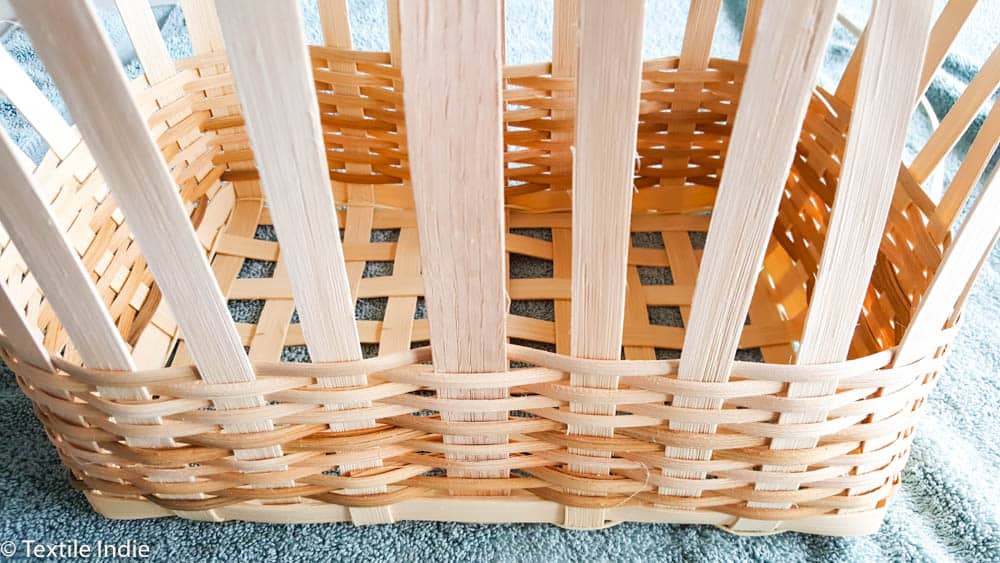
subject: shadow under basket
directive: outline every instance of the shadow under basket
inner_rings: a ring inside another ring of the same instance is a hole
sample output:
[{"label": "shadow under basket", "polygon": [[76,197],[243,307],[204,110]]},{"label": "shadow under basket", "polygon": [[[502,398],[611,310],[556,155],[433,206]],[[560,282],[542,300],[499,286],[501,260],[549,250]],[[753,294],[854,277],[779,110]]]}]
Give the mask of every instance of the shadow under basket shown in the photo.
[{"label": "shadow under basket", "polygon": [[642,62],[620,358],[587,359],[572,353],[574,217],[572,131],[577,129],[575,79],[559,75],[548,62],[503,69],[503,225],[508,306],[504,367],[492,371],[435,369],[434,308],[424,314],[427,242],[412,188],[400,67],[394,54],[310,46],[309,54],[351,297],[362,305],[356,331],[366,357],[343,361],[291,362],[309,338],[298,318],[285,248],[269,234],[275,208],[266,198],[225,52],[206,52],[176,63],[177,73],[150,86],[148,77],[132,83],[135,101],[172,176],[221,293],[234,309],[254,309],[234,323],[256,377],[246,382],[208,381],[149,267],[84,141],[59,154],[52,150],[32,174],[131,353],[134,370],[89,367],[14,244],[4,241],[1,273],[9,300],[42,334],[46,356],[39,360],[4,328],[1,351],[77,486],[99,513],[111,518],[181,517],[217,521],[385,523],[404,520],[552,523],[571,528],[598,528],[624,521],[707,524],[740,533],[801,532],[849,536],[875,532],[899,483],[922,407],[938,376],[958,313],[940,325],[919,357],[900,364],[895,354],[953,239],[936,208],[905,167],[900,167],[870,282],[844,362],[795,364],[828,232],[851,118],[851,105],[821,88],[813,89],[738,344],[740,351],[726,381],[695,380],[678,375],[680,362],[698,278],[747,67],[746,62],[711,58],[703,69],[681,70],[679,57]]}]

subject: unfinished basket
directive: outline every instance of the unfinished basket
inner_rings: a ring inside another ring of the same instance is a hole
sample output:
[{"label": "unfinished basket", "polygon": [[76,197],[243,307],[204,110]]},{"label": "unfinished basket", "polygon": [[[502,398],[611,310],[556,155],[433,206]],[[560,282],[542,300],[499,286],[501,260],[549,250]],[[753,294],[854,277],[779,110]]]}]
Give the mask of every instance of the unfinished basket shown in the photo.
[{"label": "unfinished basket", "polygon": [[[879,1],[836,93],[814,86],[837,7],[834,0],[750,0],[739,60],[709,57],[721,0],[693,0],[680,57],[641,60],[644,1],[555,0],[552,63],[503,67],[501,0],[388,0],[390,53],[352,51],[345,0],[319,0],[325,46],[307,46],[296,0],[184,0],[194,57],[171,62],[146,1],[117,2],[146,75],[129,84],[91,7],[85,2],[14,0],[19,16],[80,129],[69,127],[8,54],[0,54],[0,89],[51,145],[37,168],[6,137],[0,147],[2,244],[0,317],[3,354],[79,488],[98,512],[112,518],[181,517],[204,520],[384,523],[407,519],[473,522],[546,522],[574,528],[596,528],[623,521],[713,524],[742,534],[790,530],[837,535],[874,533],[897,486],[924,400],[935,383],[966,292],[999,230],[1000,181],[989,181],[959,229],[955,222],[998,143],[1000,105],[994,106],[940,204],[920,189],[993,92],[1000,78],[999,48],[908,168],[899,166],[909,118],[975,2],[951,0],[932,26],[932,0]],[[255,322],[233,323],[226,300],[252,300],[262,307]],[[384,304],[383,318],[355,320],[355,302]],[[285,348],[305,345],[313,363],[281,362]],[[247,261],[271,263],[270,278],[241,276]],[[257,236],[273,224],[280,243]],[[682,323],[657,325],[672,312]]]}]

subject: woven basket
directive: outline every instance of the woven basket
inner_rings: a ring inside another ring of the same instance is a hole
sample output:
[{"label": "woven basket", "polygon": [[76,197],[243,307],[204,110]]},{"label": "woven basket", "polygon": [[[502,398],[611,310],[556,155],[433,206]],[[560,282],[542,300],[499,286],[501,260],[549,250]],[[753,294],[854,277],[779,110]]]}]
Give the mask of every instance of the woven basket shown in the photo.
[{"label": "woven basket", "polygon": [[[68,127],[9,56],[0,54],[0,88],[52,146],[37,168],[6,138],[0,147],[3,184],[0,324],[3,355],[72,476],[97,511],[111,518],[179,517],[220,521],[384,523],[407,519],[473,522],[545,522],[573,528],[597,528],[624,521],[712,524],[741,534],[796,530],[836,536],[873,533],[897,489],[923,402],[935,383],[968,287],[999,231],[1000,182],[989,180],[961,226],[955,222],[997,144],[1000,110],[993,109],[939,204],[921,189],[998,84],[1000,55],[995,53],[908,168],[899,166],[909,117],[974,3],[953,0],[932,25],[932,0],[879,2],[836,93],[814,86],[835,14],[834,0],[750,1],[739,60],[709,57],[720,0],[693,0],[680,56],[641,61],[643,1],[555,0],[553,63],[503,67],[499,0],[388,0],[390,53],[352,51],[345,0],[319,0],[325,46],[306,46],[295,0],[184,0],[194,57],[171,62],[145,1],[118,1],[145,75],[128,83],[91,8],[85,2],[15,0],[19,16],[80,129]],[[253,322],[233,322],[225,301],[253,301],[261,310]],[[355,303],[376,304],[382,318],[355,320]],[[306,347],[312,363],[281,362],[284,353]],[[261,279],[240,274],[248,264],[274,273]],[[273,225],[281,244],[262,235]]]}]

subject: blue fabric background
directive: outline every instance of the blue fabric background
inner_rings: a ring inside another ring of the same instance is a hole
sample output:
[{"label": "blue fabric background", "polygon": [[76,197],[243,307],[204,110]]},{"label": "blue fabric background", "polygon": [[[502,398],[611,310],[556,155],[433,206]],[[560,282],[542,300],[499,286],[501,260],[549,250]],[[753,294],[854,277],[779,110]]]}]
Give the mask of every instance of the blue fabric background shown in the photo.
[{"label": "blue fabric background", "polygon": [[[152,545],[155,560],[227,561],[245,559],[308,560],[499,560],[503,561],[610,560],[778,560],[782,561],[963,560],[1000,559],[1000,443],[995,439],[1000,431],[1000,347],[997,329],[1000,324],[1000,250],[994,249],[973,291],[943,379],[931,397],[918,430],[900,494],[892,502],[883,528],[875,536],[849,539],[817,537],[791,533],[763,538],[741,538],[709,527],[625,524],[602,531],[577,532],[544,525],[472,525],[410,522],[359,528],[343,525],[266,525],[234,522],[219,524],[170,519],[112,522],[93,513],[82,494],[69,488],[64,470],[8,370],[0,363],[0,541],[29,539],[51,543],[76,539],[82,543],[135,541]],[[927,94],[936,113],[941,116],[1000,39],[1000,0],[981,0]],[[552,15],[550,2],[539,0],[506,0],[508,60],[514,64],[549,59]],[[646,58],[679,53],[687,4],[685,0],[650,0],[647,11],[645,53]],[[388,49],[383,0],[351,0],[352,26],[356,49]],[[15,27],[1,41],[63,113],[65,107],[23,33]],[[745,6],[743,0],[725,0],[713,50],[716,56],[736,57]],[[181,9],[165,5],[154,9],[171,53],[177,59],[191,54]],[[47,147],[6,101],[0,101],[0,122],[32,158],[40,159]],[[822,85],[833,88],[855,41],[842,25],[837,25],[823,71]],[[140,72],[116,12],[106,10],[101,15],[130,75]],[[929,132],[928,120],[918,110],[907,144],[907,160]],[[842,0],[841,11],[862,27],[871,2]],[[310,41],[319,42],[320,35],[314,0],[302,2]],[[943,179],[948,180],[971,139],[967,135],[943,167]]]}]

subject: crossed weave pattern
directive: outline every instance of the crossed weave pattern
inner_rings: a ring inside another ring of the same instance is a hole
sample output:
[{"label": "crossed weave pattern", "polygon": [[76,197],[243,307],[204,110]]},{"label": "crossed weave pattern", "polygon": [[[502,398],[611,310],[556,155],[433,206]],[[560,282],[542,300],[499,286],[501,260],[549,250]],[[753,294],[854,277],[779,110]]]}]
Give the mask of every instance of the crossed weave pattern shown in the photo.
[{"label": "crossed weave pattern", "polygon": [[[255,499],[299,497],[352,506],[388,504],[434,491],[523,490],[572,506],[603,507],[645,502],[666,506],[720,510],[756,518],[791,518],[843,509],[873,508],[892,494],[907,453],[918,408],[932,386],[941,358],[929,358],[904,367],[885,368],[892,353],[884,352],[833,366],[794,367],[738,362],[731,381],[720,383],[682,381],[676,378],[677,361],[625,362],[577,359],[512,344],[509,359],[537,365],[497,374],[448,374],[432,372],[428,347],[344,364],[258,363],[256,383],[238,386],[202,383],[195,367],[168,368],[137,373],[92,371],[58,359],[56,375],[26,364],[15,364],[21,385],[53,437],[62,458],[86,487],[111,494],[136,495],[175,510],[207,510]],[[447,454],[466,453],[471,446],[441,442],[441,434],[474,436],[486,432],[510,435],[510,444],[498,446],[508,457],[484,462],[448,459]],[[607,450],[615,456],[604,461],[614,476],[602,479],[568,473],[561,467],[576,460],[571,447]],[[498,400],[444,399],[421,392],[496,386],[498,380],[511,387],[512,397]],[[824,381],[837,379],[839,392],[823,399],[778,397],[787,383]],[[570,371],[619,375],[623,388],[608,390],[569,386]],[[437,413],[494,411],[502,408],[518,413],[504,422],[442,422]],[[515,469],[510,479],[456,479],[427,474],[435,469]],[[144,387],[156,396],[152,401],[123,403],[98,397],[96,387]],[[217,411],[210,408],[212,400],[262,393],[270,405],[249,411]],[[728,407],[719,412],[668,406],[674,393],[724,399]],[[790,425],[775,422],[781,414],[815,409],[820,401],[831,415],[822,423]],[[332,391],[317,387],[316,378],[364,374],[371,380],[369,386]],[[219,426],[261,417],[275,421],[275,431],[229,435]],[[285,457],[261,461],[233,459],[231,450],[282,445]],[[695,447],[716,452],[708,462],[664,457],[663,446]],[[771,450],[767,446],[769,438],[814,438],[823,445],[807,450]],[[622,411],[611,417],[568,412],[568,401],[585,404],[617,404]],[[162,450],[128,447],[122,439],[172,438],[186,447]],[[566,435],[566,424],[607,426],[617,430],[614,438]],[[338,476],[338,466],[368,460],[379,455],[385,464],[378,470]],[[668,421],[718,424],[717,433],[701,434],[665,429]],[[162,417],[162,425],[119,424],[114,418],[139,411]],[[372,419],[381,421],[375,429],[332,433],[326,425]],[[658,474],[664,468],[705,471],[712,479],[677,479]],[[338,494],[339,490],[380,486],[393,487],[387,494],[360,496]],[[796,509],[746,509],[743,501],[792,502]],[[857,452],[863,441],[892,436],[891,444],[871,452]],[[323,404],[371,401],[372,407],[330,412]],[[793,473],[761,472],[760,465],[809,466],[807,471]],[[691,497],[657,495],[656,486],[689,489]],[[753,490],[753,485],[789,485],[803,486],[791,491]],[[860,464],[880,467],[863,475],[853,472]],[[845,496],[844,491],[862,488],[866,494]],[[566,489],[605,496],[568,493]],[[892,392],[869,398],[888,387]]]},{"label": "crossed weave pattern", "polygon": [[[419,242],[408,177],[401,78],[389,54],[310,47],[352,295],[362,303],[376,303],[377,317],[357,321],[369,360],[334,365],[279,363],[304,342],[278,242],[258,236],[271,225],[223,53],[181,61],[179,75],[140,94],[153,133],[177,181],[223,293],[233,302],[253,302],[259,313],[236,324],[259,377],[253,384],[212,385],[202,382],[143,261],[82,143],[62,162],[50,154],[35,175],[54,195],[63,222],[144,372],[124,374],[83,369],[27,269],[9,245],[0,256],[3,276],[28,315],[43,328],[58,371],[51,374],[5,353],[77,485],[95,495],[142,500],[186,514],[242,505],[375,507],[449,495],[530,496],[585,509],[670,508],[690,511],[686,521],[732,523],[732,517],[787,522],[847,512],[879,511],[894,491],[907,456],[915,418],[937,375],[952,329],[941,332],[940,347],[912,365],[894,366],[891,353],[941,256],[946,230],[933,226],[933,205],[902,169],[886,233],[848,362],[821,366],[791,366],[814,281],[843,150],[850,109],[822,89],[813,97],[741,341],[742,356],[769,363],[738,362],[729,382],[711,383],[679,380],[675,369],[744,72],[742,63],[713,59],[705,71],[679,71],[676,57],[647,61],[643,74],[622,362],[570,358],[571,152],[575,80],[550,76],[550,64],[509,67],[505,72],[507,250],[513,261],[534,261],[529,270],[510,267],[509,371],[492,374],[436,374],[430,366],[428,319],[423,318]],[[796,399],[784,395],[790,382],[838,381],[834,395]],[[619,376],[617,390],[570,385],[570,372]],[[153,399],[143,402],[102,398],[97,389],[146,387]],[[262,395],[268,406],[216,412],[213,400]],[[246,434],[223,433],[222,425],[262,419],[273,421],[274,431]],[[673,407],[673,395],[723,399],[720,410]],[[281,445],[282,457],[263,460],[235,459],[232,450]],[[449,399],[453,391],[508,387],[504,399]],[[441,413],[502,413],[496,422],[444,422]],[[814,448],[782,450],[769,447],[773,438],[814,439]],[[782,414],[825,411],[821,423],[783,424]],[[709,451],[704,461],[666,457],[667,446]],[[452,443],[443,436],[507,436],[503,444]],[[172,438],[178,448],[152,449],[129,445],[132,439]],[[712,434],[669,430],[671,421],[714,425]],[[571,435],[569,427],[613,429],[612,437]],[[138,426],[115,420],[138,412],[158,423]],[[261,266],[271,277],[243,277],[247,264]],[[321,387],[316,379],[358,382],[341,388]],[[580,462],[603,471],[582,473],[569,469]],[[508,472],[509,478],[464,476]]]}]

